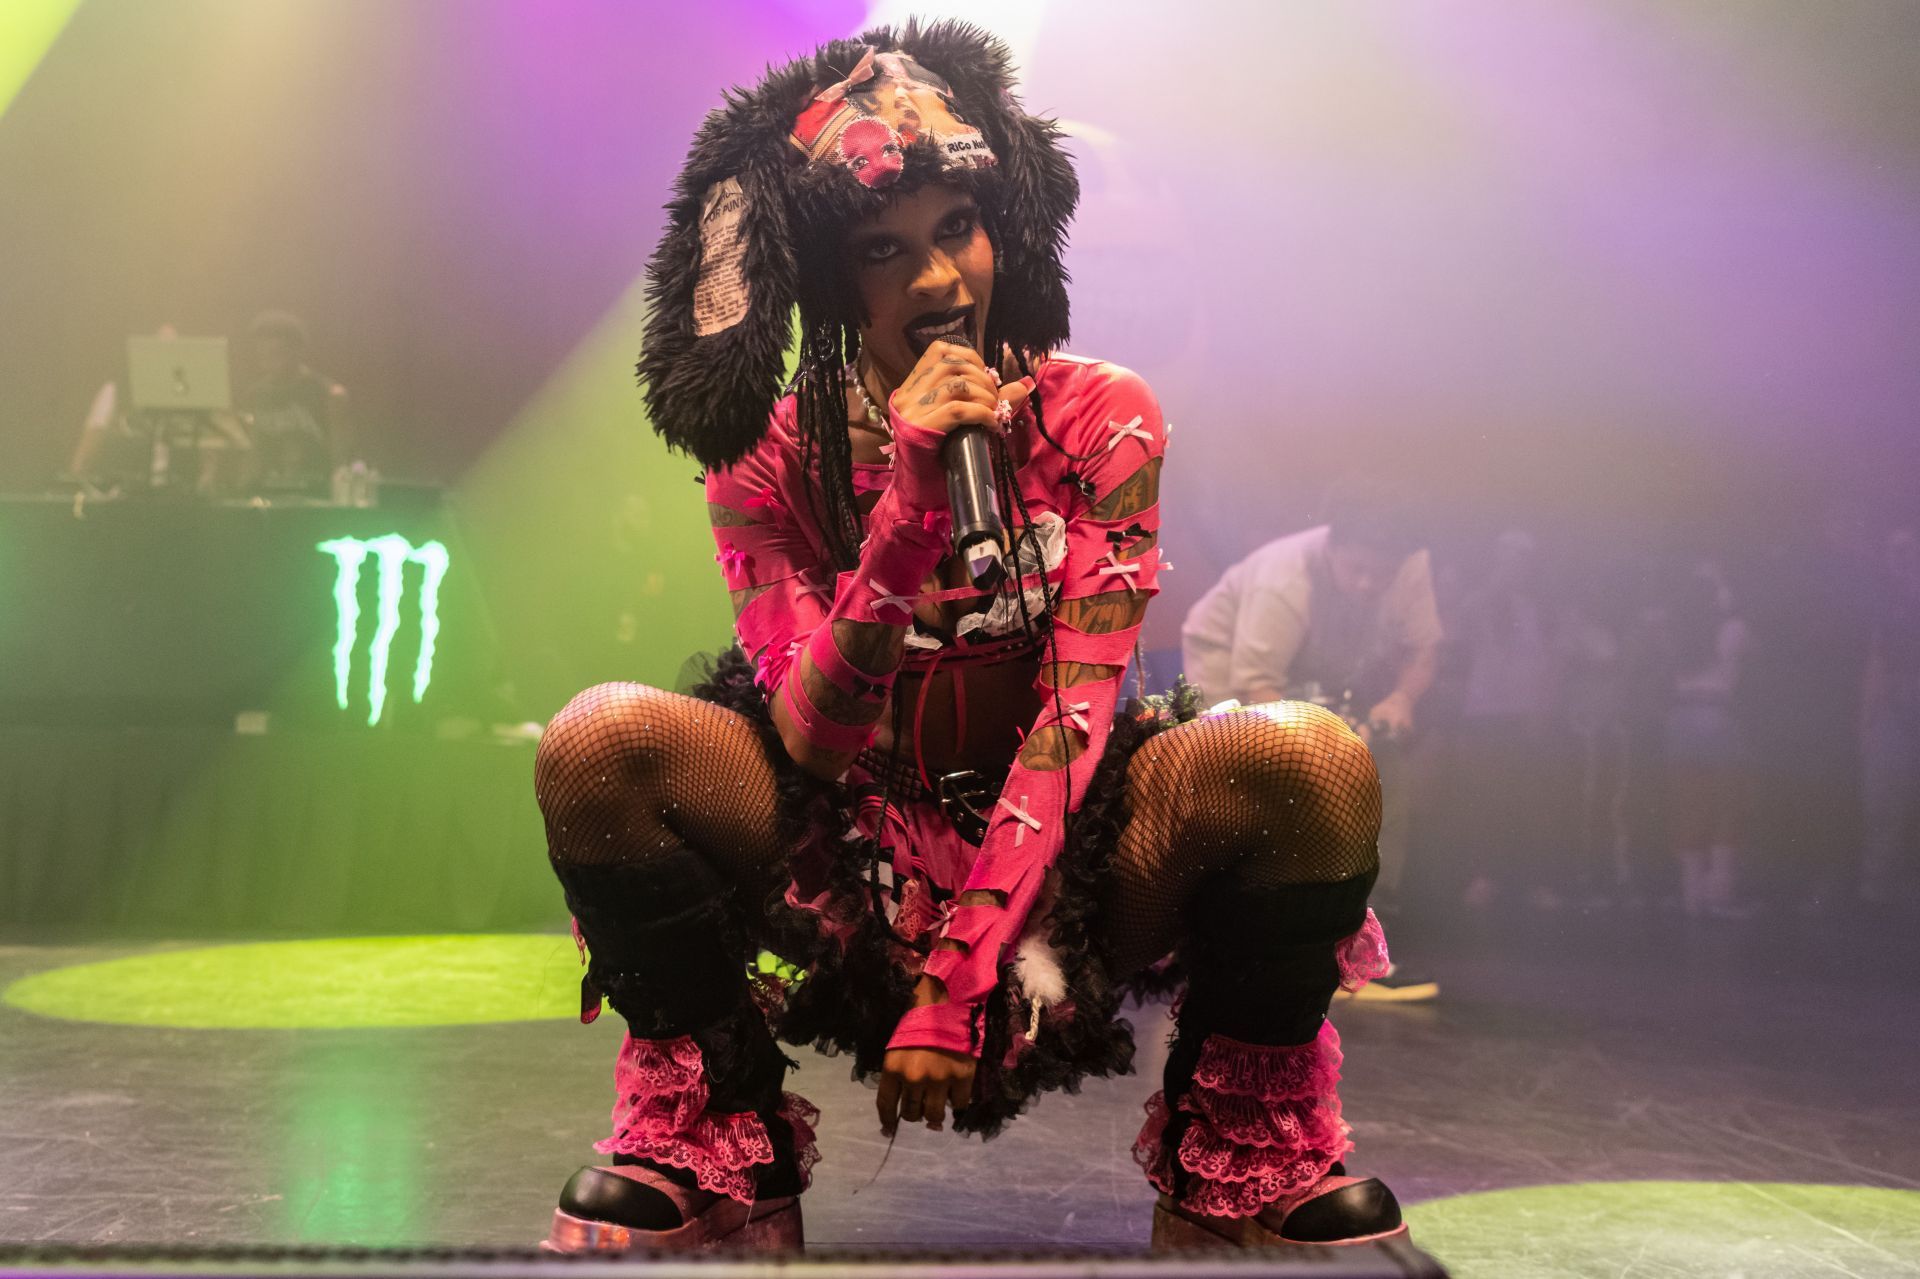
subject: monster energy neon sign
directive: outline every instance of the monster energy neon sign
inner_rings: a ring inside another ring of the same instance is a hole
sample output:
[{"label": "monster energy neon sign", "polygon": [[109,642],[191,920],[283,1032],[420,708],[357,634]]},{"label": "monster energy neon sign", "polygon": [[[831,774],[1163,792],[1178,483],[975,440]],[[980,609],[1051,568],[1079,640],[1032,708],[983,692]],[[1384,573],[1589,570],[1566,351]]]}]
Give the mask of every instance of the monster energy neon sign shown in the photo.
[{"label": "monster energy neon sign", "polygon": [[417,547],[397,533],[369,539],[342,537],[318,543],[316,549],[333,556],[338,567],[333,591],[336,610],[336,638],[332,651],[337,705],[348,710],[353,651],[357,643],[361,609],[358,591],[362,566],[371,555],[377,564],[377,620],[370,648],[368,677],[369,725],[377,724],[384,712],[388,671],[393,641],[400,628],[407,564],[421,565],[423,572],[418,595],[420,641],[412,680],[412,701],[421,702],[430,682],[433,658],[440,625],[438,615],[439,590],[450,565],[448,551],[440,541],[430,540]]}]

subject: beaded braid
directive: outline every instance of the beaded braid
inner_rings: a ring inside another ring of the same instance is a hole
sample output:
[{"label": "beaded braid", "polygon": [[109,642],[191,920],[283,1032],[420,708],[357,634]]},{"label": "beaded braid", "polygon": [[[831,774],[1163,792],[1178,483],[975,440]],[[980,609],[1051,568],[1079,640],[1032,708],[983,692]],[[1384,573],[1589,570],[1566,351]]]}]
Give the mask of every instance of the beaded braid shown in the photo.
[{"label": "beaded braid", "polygon": [[802,339],[801,370],[795,381],[796,413],[803,474],[814,474],[817,455],[819,487],[806,486],[811,515],[821,530],[836,571],[856,568],[863,535],[863,519],[856,501],[853,481],[851,440],[847,430],[848,408],[843,370],[847,350],[857,350],[857,328],[835,320],[811,327]]}]

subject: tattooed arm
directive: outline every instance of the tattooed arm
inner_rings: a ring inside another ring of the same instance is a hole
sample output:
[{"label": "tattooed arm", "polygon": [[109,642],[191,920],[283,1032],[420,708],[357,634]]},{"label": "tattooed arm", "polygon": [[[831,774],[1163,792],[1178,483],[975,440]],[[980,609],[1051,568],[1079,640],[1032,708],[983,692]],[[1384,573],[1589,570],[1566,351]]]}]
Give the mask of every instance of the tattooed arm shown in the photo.
[{"label": "tattooed arm", "polygon": [[873,734],[901,659],[913,596],[945,551],[945,538],[914,514],[901,497],[890,492],[873,513],[861,561],[851,573],[835,574],[793,510],[804,506],[792,425],[792,401],[781,404],[768,439],[739,464],[707,475],[709,517],[734,606],[739,642],[756,663],[756,679],[768,696],[773,720],[789,756],[806,771],[827,779],[840,776]]},{"label": "tattooed arm", "polygon": [[[854,622],[843,618],[832,621],[826,633],[852,676],[845,687],[825,675],[809,646],[802,649],[787,679],[802,681],[798,696],[786,690],[772,701],[772,718],[790,757],[813,775],[828,779],[841,777],[876,729],[903,655],[906,626],[877,622]],[[818,726],[811,726],[794,710],[803,697],[817,712],[821,722],[850,731],[846,737],[835,734],[826,742]]]}]

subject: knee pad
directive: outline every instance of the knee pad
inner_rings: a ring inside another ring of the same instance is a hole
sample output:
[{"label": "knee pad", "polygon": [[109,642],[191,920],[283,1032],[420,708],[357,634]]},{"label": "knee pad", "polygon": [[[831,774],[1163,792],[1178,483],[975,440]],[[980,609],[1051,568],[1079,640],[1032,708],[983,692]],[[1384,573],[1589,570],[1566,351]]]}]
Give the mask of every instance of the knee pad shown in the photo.
[{"label": "knee pad", "polygon": [[589,952],[588,979],[627,1021],[636,1036],[654,1039],[688,1033],[728,1015],[747,998],[745,934],[734,912],[729,885],[693,850],[674,849],[637,863],[585,866],[557,863],[555,869]]},{"label": "knee pad", "polygon": [[1190,978],[1182,1013],[1182,1037],[1191,1029],[1258,1044],[1303,1043],[1314,1036],[1339,983],[1338,944],[1362,926],[1374,871],[1332,883],[1283,884],[1254,889],[1231,883],[1215,883],[1199,893],[1189,908],[1186,934],[1178,952]]}]

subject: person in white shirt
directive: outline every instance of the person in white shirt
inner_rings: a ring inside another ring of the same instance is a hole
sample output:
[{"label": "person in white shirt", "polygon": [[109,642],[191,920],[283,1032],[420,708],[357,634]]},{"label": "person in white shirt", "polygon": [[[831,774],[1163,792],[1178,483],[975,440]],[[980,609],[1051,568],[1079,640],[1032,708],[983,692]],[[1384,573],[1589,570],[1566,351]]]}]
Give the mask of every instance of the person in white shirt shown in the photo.
[{"label": "person in white shirt", "polygon": [[1344,498],[1328,523],[1269,542],[1232,567],[1189,612],[1182,627],[1184,674],[1210,700],[1236,699],[1249,704],[1294,698],[1349,704],[1363,736],[1401,738],[1413,730],[1417,705],[1434,680],[1443,633],[1434,597],[1430,559],[1403,519],[1373,492],[1359,491]]},{"label": "person in white shirt", "polygon": [[[1271,541],[1231,567],[1188,613],[1182,627],[1183,673],[1209,703],[1234,699],[1248,705],[1292,699],[1318,702],[1340,711],[1372,747],[1403,743],[1415,729],[1417,706],[1434,681],[1444,634],[1434,596],[1430,558],[1394,493],[1384,487],[1356,486],[1335,496],[1327,523]],[[1379,891],[1390,900],[1404,877],[1410,810],[1408,787],[1384,776]],[[1404,982],[1379,981],[1373,997],[1430,998],[1439,988],[1432,982]]]}]

